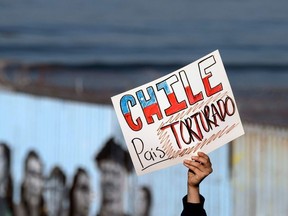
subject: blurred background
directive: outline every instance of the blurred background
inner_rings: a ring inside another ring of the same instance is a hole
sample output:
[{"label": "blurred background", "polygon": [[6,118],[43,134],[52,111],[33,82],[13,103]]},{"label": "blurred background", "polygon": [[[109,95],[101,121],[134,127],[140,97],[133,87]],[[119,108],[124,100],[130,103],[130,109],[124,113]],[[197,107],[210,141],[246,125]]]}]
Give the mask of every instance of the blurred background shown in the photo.
[{"label": "blurred background", "polygon": [[[201,192],[206,198],[205,207],[208,215],[221,216],[261,215],[288,215],[288,188],[286,179],[288,175],[288,89],[288,2],[277,0],[214,1],[172,0],[139,1],[125,0],[102,1],[98,0],[0,0],[0,196],[0,215],[32,215],[33,206],[37,206],[36,215],[96,215],[106,207],[103,201],[104,194],[114,188],[119,197],[115,198],[123,212],[129,215],[158,215],[177,216],[182,212],[182,198],[186,193],[186,169],[182,164],[139,177],[132,171],[123,165],[124,178],[121,173],[106,179],[125,179],[117,185],[103,184],[103,169],[95,159],[107,145],[117,144],[125,152],[126,147],[113,110],[110,97],[158,78],[188,64],[217,49],[221,54],[245,130],[245,135],[209,154],[212,160],[214,173],[202,183]],[[82,205],[72,199],[85,200],[87,193],[89,200]]]}]

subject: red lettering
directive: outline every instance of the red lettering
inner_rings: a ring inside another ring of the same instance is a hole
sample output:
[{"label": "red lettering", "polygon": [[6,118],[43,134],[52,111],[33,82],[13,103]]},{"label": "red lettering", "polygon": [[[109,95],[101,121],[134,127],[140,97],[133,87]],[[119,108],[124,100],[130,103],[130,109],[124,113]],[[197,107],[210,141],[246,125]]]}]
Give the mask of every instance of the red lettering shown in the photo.
[{"label": "red lettering", "polygon": [[204,85],[205,91],[207,96],[209,97],[213,95],[218,92],[222,91],[223,89],[222,83],[220,83],[213,87],[211,87],[210,80],[209,80],[212,76],[212,74],[211,67],[216,64],[216,61],[213,55],[212,55],[199,62],[198,65],[201,77],[202,77],[202,81]]},{"label": "red lettering", "polygon": [[202,100],[203,100],[203,95],[201,90],[198,94],[195,95],[192,90],[191,85],[188,80],[186,73],[183,69],[181,72],[179,72],[180,77],[182,81],[183,86],[185,90],[186,95],[188,99],[190,105],[192,105]]},{"label": "red lettering", "polygon": [[181,146],[179,138],[177,132],[175,128],[175,125],[179,123],[180,122],[174,122],[174,123],[161,127],[161,130],[165,130],[167,128],[171,128],[173,134],[175,138],[177,144],[180,150],[182,147],[183,146]]},{"label": "red lettering", "polygon": [[144,108],[143,110],[146,120],[148,124],[154,123],[154,121],[152,117],[152,115],[156,114],[159,120],[163,118],[162,115],[160,108],[158,104],[159,103],[155,103],[155,104],[150,105]]},{"label": "red lettering", "polygon": [[185,101],[179,102],[178,102],[175,94],[173,93],[172,93],[168,95],[167,96],[171,106],[169,108],[165,109],[165,112],[167,116],[169,116],[182,110],[187,108],[187,105]]},{"label": "red lettering", "polygon": [[139,116],[136,120],[137,124],[134,123],[131,113],[130,112],[126,114],[125,113],[124,117],[127,123],[132,130],[137,131],[141,130],[142,128],[142,122]]}]

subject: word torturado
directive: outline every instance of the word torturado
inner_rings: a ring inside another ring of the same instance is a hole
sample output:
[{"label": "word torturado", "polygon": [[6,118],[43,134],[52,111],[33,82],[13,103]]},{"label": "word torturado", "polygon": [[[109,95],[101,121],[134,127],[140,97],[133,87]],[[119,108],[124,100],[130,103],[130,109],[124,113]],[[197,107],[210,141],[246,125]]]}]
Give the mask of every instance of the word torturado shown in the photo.
[{"label": "word torturado", "polygon": [[[203,132],[208,132],[214,128],[219,126],[219,121],[224,122],[227,115],[228,116],[232,116],[235,112],[235,104],[230,96],[226,96],[225,100],[219,99],[216,103],[212,103],[210,106],[206,105],[201,111],[197,112],[182,120],[176,121],[170,124],[161,127],[162,130],[171,129],[176,141],[180,150],[182,147],[180,143],[180,138],[184,143],[188,145],[196,140],[201,141],[203,140]],[[194,123],[195,125],[195,129],[193,129]]]}]

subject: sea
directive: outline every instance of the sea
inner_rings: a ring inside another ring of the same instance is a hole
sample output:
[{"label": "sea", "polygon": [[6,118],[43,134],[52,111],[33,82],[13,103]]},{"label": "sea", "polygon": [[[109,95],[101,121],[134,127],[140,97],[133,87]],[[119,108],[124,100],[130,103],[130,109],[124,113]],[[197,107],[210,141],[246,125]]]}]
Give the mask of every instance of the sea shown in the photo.
[{"label": "sea", "polygon": [[[287,87],[288,75],[288,1],[274,0],[230,0],[210,1],[183,0],[179,1],[171,0],[159,0],[149,1],[127,0],[0,0],[0,67],[8,62],[30,64],[60,64],[65,68],[77,67],[80,74],[88,68],[108,68],[118,73],[138,67],[138,73],[146,65],[169,72],[179,66],[183,66],[215,50],[219,50],[224,64],[234,74],[230,77],[234,85],[242,87],[253,86],[271,87],[275,86]],[[54,79],[61,80],[61,76]],[[255,82],[259,77],[261,81]]]}]

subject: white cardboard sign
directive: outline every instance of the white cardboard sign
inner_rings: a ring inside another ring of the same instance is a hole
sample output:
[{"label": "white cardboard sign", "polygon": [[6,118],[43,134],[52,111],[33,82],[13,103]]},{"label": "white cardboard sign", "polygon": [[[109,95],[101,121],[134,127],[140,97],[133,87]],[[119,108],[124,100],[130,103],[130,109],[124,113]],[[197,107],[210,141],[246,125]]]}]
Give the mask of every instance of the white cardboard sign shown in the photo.
[{"label": "white cardboard sign", "polygon": [[149,83],[112,97],[112,102],[137,174],[139,175],[147,173],[180,163],[185,159],[197,154],[198,150],[208,153],[231,141],[244,134],[244,132],[234,97],[218,50],[217,50],[186,66]]}]

